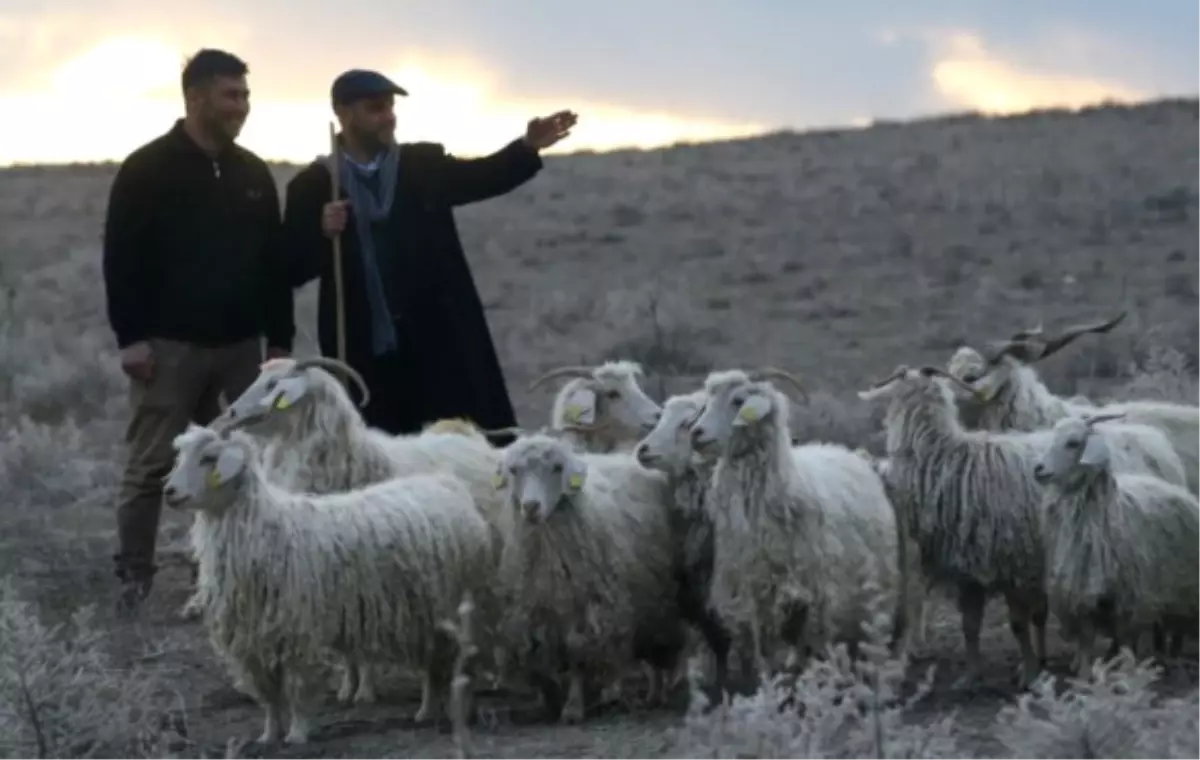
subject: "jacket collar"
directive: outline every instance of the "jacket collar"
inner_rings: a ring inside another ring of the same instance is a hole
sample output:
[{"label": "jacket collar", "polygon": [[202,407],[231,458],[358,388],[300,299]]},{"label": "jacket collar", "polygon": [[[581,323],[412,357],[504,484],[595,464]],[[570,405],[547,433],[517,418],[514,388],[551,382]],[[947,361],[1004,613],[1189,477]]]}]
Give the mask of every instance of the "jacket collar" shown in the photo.
[{"label": "jacket collar", "polygon": [[202,149],[184,129],[184,119],[178,118],[168,132],[168,136],[176,147],[182,150],[200,155],[209,160],[227,160],[237,154],[237,144],[231,144],[224,147],[214,155]]}]

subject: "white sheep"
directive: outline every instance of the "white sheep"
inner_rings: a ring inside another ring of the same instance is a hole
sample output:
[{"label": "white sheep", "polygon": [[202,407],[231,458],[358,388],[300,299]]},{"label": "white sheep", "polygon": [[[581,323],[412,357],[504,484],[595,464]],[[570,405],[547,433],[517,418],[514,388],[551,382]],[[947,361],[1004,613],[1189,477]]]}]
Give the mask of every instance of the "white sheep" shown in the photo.
[{"label": "white sheep", "polygon": [[664,473],[668,479],[673,496],[670,518],[674,555],[674,570],[679,582],[679,604],[681,615],[699,631],[712,654],[715,668],[713,690],[718,698],[726,691],[728,656],[732,641],[730,631],[709,601],[714,555],[714,526],[705,503],[713,467],[693,452],[690,429],[702,411],[706,398],[706,391],[700,390],[692,393],[673,396],[664,401],[661,418],[655,428],[638,443],[634,451],[637,461],[644,467]]},{"label": "white sheep", "polygon": [[970,384],[984,402],[978,410],[978,427],[990,430],[1035,430],[1052,427],[1058,420],[1071,416],[1121,414],[1122,424],[1105,425],[1114,467],[1120,472],[1149,474],[1185,486],[1195,494],[1200,488],[1200,406],[1156,401],[1123,401],[1094,406],[1084,399],[1063,399],[1052,393],[1039,378],[1033,364],[1054,354],[1084,334],[1108,332],[1125,317],[1125,312],[1103,322],[1074,326],[1053,337],[1046,336],[1040,328],[1018,332],[998,347],[987,360],[984,372],[979,372],[963,360],[951,373]]},{"label": "white sheep", "polygon": [[243,432],[228,429],[225,435],[194,425],[173,442],[179,454],[163,488],[166,505],[196,511],[193,533],[199,564],[198,591],[212,645],[232,668],[236,680],[266,709],[262,742],[274,741],[282,731],[281,710],[290,708],[290,726],[284,741],[303,744],[309,737],[311,708],[323,653],[332,649],[357,662],[385,659],[423,671],[424,685],[418,720],[438,718],[449,681],[455,646],[439,625],[451,619],[466,593],[478,600],[488,598],[495,562],[491,531],[461,480],[444,474],[414,475],[334,494],[316,495],[288,491],[269,481],[257,443]]},{"label": "white sheep", "polygon": [[1116,415],[1083,418],[1067,417],[1055,424],[1053,441],[1033,470],[1035,479],[1043,484],[1047,524],[1048,589],[1053,610],[1075,639],[1077,675],[1085,676],[1092,666],[1095,634],[1099,629],[1132,646],[1137,655],[1142,633],[1163,621],[1185,621],[1194,635],[1200,616],[1200,502],[1184,488],[1150,476],[1118,473],[1112,469],[1107,439],[1097,433],[1096,424]]},{"label": "white sheep", "polygon": [[904,627],[907,574],[899,568],[897,518],[878,476],[867,462],[843,446],[815,442],[792,448],[789,433],[789,402],[763,376],[791,377],[774,369],[753,374],[732,370],[709,374],[705,384],[707,404],[691,431],[694,449],[705,459],[716,462],[707,503],[716,528],[711,598],[715,607],[736,629],[744,652],[747,636],[758,668],[774,669],[779,654],[800,655],[804,649],[823,650],[828,643],[845,642],[853,648],[861,641],[877,594],[881,593],[892,602],[898,631]]},{"label": "white sheep", "polygon": [[886,416],[889,491],[900,503],[897,510],[909,514],[926,578],[957,591],[967,655],[967,669],[958,684],[967,686],[978,681],[981,662],[979,636],[987,597],[1000,593],[1007,601],[1011,628],[1022,654],[1021,674],[1028,683],[1039,673],[1045,652],[1045,627],[1048,609],[1045,591],[1045,558],[1039,488],[1032,477],[1033,463],[1050,441],[1052,432],[1004,433],[965,430],[955,410],[953,393],[942,380],[956,381],[950,374],[931,366],[915,370],[901,365],[892,375],[858,395],[865,400],[889,398]]},{"label": "white sheep", "polygon": [[[480,432],[457,424],[452,432],[442,424],[420,434],[393,436],[367,425],[344,386],[330,372],[343,372],[360,385],[365,402],[370,399],[355,370],[332,358],[314,357],[299,360],[281,359],[266,363],[255,382],[212,424],[216,430],[233,424],[263,440],[264,460],[271,480],[291,490],[319,494],[350,490],[402,475],[443,472],[464,480],[478,507],[493,525],[497,543],[503,532],[497,522],[503,514],[491,480],[501,454]],[[372,677],[365,662],[352,667],[348,664],[338,694],[339,700],[369,703],[377,700]]]},{"label": "white sheep", "polygon": [[639,384],[644,375],[641,365],[627,360],[616,360],[593,366],[565,366],[550,370],[533,381],[527,389],[531,392],[549,381],[561,378],[571,378],[556,394],[551,415],[551,428],[562,432],[577,450],[601,453],[628,450],[655,425],[661,412],[660,406],[647,396]]},{"label": "white sheep", "polygon": [[554,709],[558,680],[564,669],[568,678],[567,697],[560,714],[563,722],[577,722],[584,718],[584,684],[591,677],[610,678],[640,659],[656,667],[649,700],[663,697],[662,671],[674,669],[686,638],[676,607],[677,583],[672,571],[672,547],[668,516],[668,486],[663,474],[642,469],[629,454],[593,454],[574,451],[569,443],[542,432],[522,436],[507,447],[495,480],[511,511],[511,533],[504,542],[499,579],[505,595],[506,631],[515,650],[536,659],[529,667],[541,680],[546,703]]}]

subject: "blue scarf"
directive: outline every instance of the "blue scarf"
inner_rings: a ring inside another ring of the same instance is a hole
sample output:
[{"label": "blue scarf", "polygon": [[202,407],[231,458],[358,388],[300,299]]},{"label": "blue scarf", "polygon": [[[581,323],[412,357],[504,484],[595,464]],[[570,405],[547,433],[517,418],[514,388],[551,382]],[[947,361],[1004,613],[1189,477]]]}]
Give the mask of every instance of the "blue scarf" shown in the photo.
[{"label": "blue scarf", "polygon": [[366,286],[366,294],[371,316],[371,336],[373,354],[378,356],[397,348],[397,337],[392,315],[389,310],[378,264],[378,256],[394,253],[377,251],[372,226],[383,223],[388,219],[396,190],[399,160],[399,146],[393,143],[388,149],[366,165],[359,164],[344,153],[338,163],[341,185],[349,196],[352,214],[355,221]]}]

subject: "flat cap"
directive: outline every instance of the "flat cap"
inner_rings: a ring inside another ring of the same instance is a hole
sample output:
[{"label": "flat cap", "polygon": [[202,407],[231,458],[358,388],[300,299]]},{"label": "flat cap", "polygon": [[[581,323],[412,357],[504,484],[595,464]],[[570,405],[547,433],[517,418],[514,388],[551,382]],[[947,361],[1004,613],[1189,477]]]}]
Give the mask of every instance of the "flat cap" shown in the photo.
[{"label": "flat cap", "polygon": [[407,92],[384,75],[375,71],[359,69],[352,69],[342,73],[334,80],[331,89],[331,98],[334,105],[347,105],[359,99],[389,94],[407,96]]}]

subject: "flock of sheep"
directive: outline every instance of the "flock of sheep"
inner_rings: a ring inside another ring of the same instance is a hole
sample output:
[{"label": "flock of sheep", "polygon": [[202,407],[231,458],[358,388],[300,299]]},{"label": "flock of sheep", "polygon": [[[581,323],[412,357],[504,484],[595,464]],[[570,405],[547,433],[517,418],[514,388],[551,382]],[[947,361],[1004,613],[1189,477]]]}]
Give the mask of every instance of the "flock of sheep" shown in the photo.
[{"label": "flock of sheep", "polygon": [[204,618],[215,650],[266,713],[262,741],[306,742],[331,653],[342,661],[341,701],[374,701],[373,667],[390,662],[424,676],[418,721],[439,718],[450,693],[457,641],[445,627],[465,597],[473,600],[477,672],[488,666],[497,682],[534,686],[552,717],[581,721],[594,688],[616,689],[635,665],[649,667],[648,702],[664,699],[692,648],[703,640],[712,692],[732,691],[731,664],[748,685],[844,642],[853,654],[881,597],[889,607],[897,652],[924,639],[927,593],[939,587],[956,593],[967,650],[967,682],[979,678],[979,630],[987,598],[1004,596],[1027,682],[1044,667],[1047,616],[1053,610],[1086,673],[1098,632],[1120,645],[1176,649],[1197,626],[1200,511],[1197,495],[1198,406],[1141,401],[1102,404],[1057,398],[1039,380],[1033,365],[1087,332],[1107,332],[1121,317],[1052,335],[1024,330],[993,352],[959,349],[946,369],[902,367],[859,397],[886,400],[887,456],[790,436],[788,386],[803,398],[799,381],[778,369],[713,371],[700,389],[655,403],[640,387],[641,369],[627,360],[553,370],[534,384],[562,381],[548,426],[498,448],[470,423],[445,419],[414,435],[390,436],[367,426],[337,373],[365,388],[353,370],[329,358],[273,360],[210,427],[193,426],[176,440],[177,458],[163,491],[166,504],[195,511],[191,541],[199,573],[188,611]]}]

